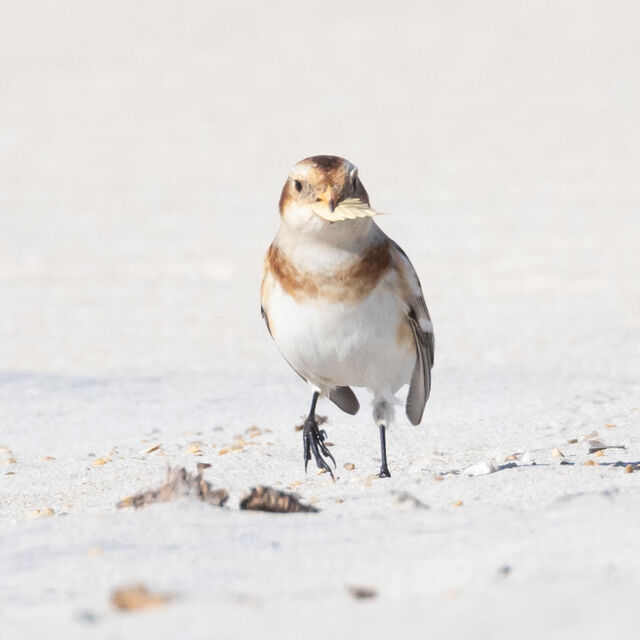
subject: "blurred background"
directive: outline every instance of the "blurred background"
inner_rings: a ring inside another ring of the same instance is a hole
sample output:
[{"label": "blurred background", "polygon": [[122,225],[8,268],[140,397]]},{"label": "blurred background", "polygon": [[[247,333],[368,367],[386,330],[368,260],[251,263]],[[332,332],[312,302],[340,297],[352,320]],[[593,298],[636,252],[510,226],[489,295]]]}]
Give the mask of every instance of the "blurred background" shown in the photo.
[{"label": "blurred background", "polygon": [[379,222],[407,251],[419,272],[436,327],[438,367],[505,366],[599,367],[604,373],[637,365],[640,346],[640,148],[640,10],[636,2],[357,2],[185,3],[155,0],[134,2],[3,2],[0,32],[0,366],[3,370],[88,373],[284,367],[259,317],[258,291],[262,257],[278,227],[278,194],[292,164],[313,154],[341,154],[357,164],[375,208],[390,214]]}]

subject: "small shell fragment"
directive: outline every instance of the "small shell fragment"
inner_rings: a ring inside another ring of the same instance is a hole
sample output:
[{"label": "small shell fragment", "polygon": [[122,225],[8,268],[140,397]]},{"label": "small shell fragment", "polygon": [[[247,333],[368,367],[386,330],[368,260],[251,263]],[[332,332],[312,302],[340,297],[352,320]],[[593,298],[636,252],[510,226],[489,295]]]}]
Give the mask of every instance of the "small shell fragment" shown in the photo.
[{"label": "small shell fragment", "polygon": [[137,585],[135,586],[118,589],[114,591],[111,597],[111,601],[114,607],[121,610],[135,610],[166,605],[173,597],[169,594],[152,593],[143,585]]},{"label": "small shell fragment", "polygon": [[563,458],[565,457],[563,453],[561,452],[559,448],[556,447],[551,450],[551,456],[554,457],[559,458]]},{"label": "small shell fragment", "polygon": [[56,458],[48,455],[41,458],[41,461],[52,461],[56,460]]},{"label": "small shell fragment", "polygon": [[201,450],[199,444],[195,443],[189,447],[186,451],[187,454],[197,454],[201,453]]},{"label": "small shell fragment", "polygon": [[108,460],[108,458],[103,457],[99,457],[94,460],[92,464],[94,466],[101,466],[107,464]]},{"label": "small shell fragment", "polygon": [[614,424],[608,423],[604,426],[609,429],[616,428],[616,425]]},{"label": "small shell fragment", "polygon": [[578,438],[572,438],[567,441],[569,445],[570,444],[574,444],[578,443]]},{"label": "small shell fragment", "polygon": [[625,473],[632,473],[634,472],[634,468],[632,464],[627,464],[625,467]]},{"label": "small shell fragment", "polygon": [[156,443],[142,450],[140,453],[144,455],[147,454],[151,453],[157,450],[161,447],[162,447],[162,443]]},{"label": "small shell fragment", "polygon": [[596,464],[594,460],[590,459],[591,460],[587,460],[584,464],[586,466],[595,466]]},{"label": "small shell fragment", "polygon": [[453,501],[452,506],[456,507],[460,507],[463,506],[463,502],[462,500],[458,500],[454,502]]},{"label": "small shell fragment", "polygon": [[469,476],[478,476],[490,474],[498,471],[498,466],[493,458],[492,460],[482,462],[471,465],[465,469],[464,468],[464,473]]},{"label": "small shell fragment", "polygon": [[530,452],[526,451],[528,452],[524,452],[520,460],[521,465],[525,465],[526,466],[535,464],[535,462]]},{"label": "small shell fragment", "polygon": [[350,462],[348,462],[343,465],[344,470],[351,471],[355,469],[355,464]]},{"label": "small shell fragment", "polygon": [[603,457],[605,454],[605,450],[601,449],[602,450],[599,450],[594,453],[594,457]]}]

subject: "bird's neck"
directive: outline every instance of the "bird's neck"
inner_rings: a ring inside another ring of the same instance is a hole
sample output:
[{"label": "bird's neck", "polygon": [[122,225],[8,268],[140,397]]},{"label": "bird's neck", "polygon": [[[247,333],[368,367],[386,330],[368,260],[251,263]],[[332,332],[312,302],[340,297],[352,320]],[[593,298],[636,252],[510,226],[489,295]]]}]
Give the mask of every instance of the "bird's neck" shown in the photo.
[{"label": "bird's neck", "polygon": [[274,242],[275,246],[286,255],[287,259],[298,268],[307,271],[311,271],[331,269],[340,264],[346,264],[357,261],[366,250],[384,241],[385,235],[371,219],[358,219],[354,220],[343,221],[325,225],[321,228],[308,233],[289,229],[286,224],[282,224]]}]

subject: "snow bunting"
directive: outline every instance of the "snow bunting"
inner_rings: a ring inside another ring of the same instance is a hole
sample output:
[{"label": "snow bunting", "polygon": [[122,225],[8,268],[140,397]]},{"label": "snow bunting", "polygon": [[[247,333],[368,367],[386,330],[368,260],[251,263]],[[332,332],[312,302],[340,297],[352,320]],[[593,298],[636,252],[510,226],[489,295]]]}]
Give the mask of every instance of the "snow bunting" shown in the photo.
[{"label": "snow bunting", "polygon": [[319,396],[326,396],[342,410],[353,415],[359,410],[359,403],[351,387],[366,387],[374,394],[373,417],[379,428],[381,451],[380,477],[390,477],[386,455],[386,430],[393,417],[394,395],[403,384],[409,384],[405,413],[413,425],[419,424],[430,392],[434,350],[433,327],[416,272],[402,249],[381,230],[371,218],[377,214],[369,205],[369,199],[355,166],[343,158],[332,156],[313,156],[296,164],[283,187],[279,205],[281,220],[280,228],[265,257],[261,293],[261,311],[269,332],[287,362],[313,389],[311,409],[303,427],[305,472],[312,453],[318,466],[333,475],[325,457],[335,461],[327,447],[325,431],[318,428],[315,411]]}]

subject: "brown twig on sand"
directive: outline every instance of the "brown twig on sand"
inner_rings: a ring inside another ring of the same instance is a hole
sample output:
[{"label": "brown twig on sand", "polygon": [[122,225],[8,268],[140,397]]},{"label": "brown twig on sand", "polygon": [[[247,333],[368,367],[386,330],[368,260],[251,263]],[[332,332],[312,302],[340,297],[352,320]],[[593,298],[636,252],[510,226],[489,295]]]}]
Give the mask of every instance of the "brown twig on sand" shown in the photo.
[{"label": "brown twig on sand", "polygon": [[605,445],[602,441],[598,440],[589,441],[588,454],[591,454],[609,449],[621,449],[626,450],[626,445]]}]

